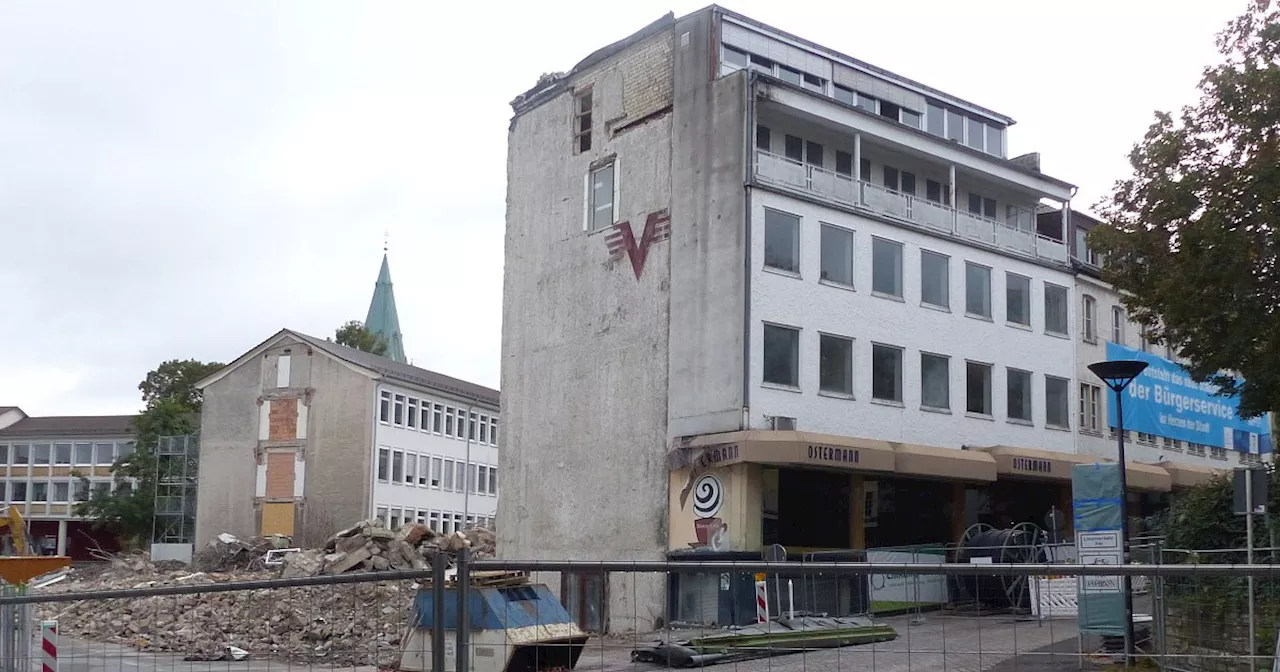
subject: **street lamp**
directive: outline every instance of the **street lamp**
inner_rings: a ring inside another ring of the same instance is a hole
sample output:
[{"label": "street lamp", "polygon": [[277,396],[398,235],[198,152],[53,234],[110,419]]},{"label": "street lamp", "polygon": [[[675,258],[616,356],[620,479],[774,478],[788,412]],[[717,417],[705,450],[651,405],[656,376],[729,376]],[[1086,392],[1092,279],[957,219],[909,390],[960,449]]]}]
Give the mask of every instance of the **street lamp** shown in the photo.
[{"label": "street lamp", "polygon": [[[1111,360],[1091,364],[1087,367],[1115,393],[1117,422],[1118,458],[1120,465],[1120,484],[1121,488],[1120,507],[1122,543],[1122,562],[1127,565],[1130,559],[1129,522],[1127,508],[1127,464],[1125,458],[1125,434],[1123,414],[1122,391],[1148,366],[1147,362],[1136,360]],[[1133,606],[1130,576],[1126,574],[1122,578],[1122,589],[1124,594],[1125,630],[1124,642],[1126,667],[1130,664],[1134,649]]]}]

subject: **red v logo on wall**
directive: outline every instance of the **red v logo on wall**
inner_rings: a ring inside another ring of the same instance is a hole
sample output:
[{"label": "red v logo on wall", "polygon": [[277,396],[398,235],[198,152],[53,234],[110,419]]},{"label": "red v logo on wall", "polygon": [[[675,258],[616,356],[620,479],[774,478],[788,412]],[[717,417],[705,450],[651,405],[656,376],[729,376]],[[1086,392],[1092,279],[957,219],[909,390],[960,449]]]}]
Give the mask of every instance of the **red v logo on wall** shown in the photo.
[{"label": "red v logo on wall", "polygon": [[625,255],[629,257],[636,279],[639,280],[651,245],[670,237],[670,217],[668,208],[648,214],[639,242],[637,242],[630,221],[625,221],[614,225],[614,231],[605,239],[612,259],[618,259]]}]

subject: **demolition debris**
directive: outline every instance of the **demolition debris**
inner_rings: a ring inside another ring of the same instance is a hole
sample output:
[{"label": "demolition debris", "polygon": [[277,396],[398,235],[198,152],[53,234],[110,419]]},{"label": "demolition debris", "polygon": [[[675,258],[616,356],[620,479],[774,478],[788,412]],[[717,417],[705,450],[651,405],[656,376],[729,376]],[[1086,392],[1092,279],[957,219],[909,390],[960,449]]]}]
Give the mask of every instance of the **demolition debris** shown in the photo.
[{"label": "demolition debris", "polygon": [[[389,580],[377,582],[184,595],[112,599],[35,605],[35,618],[58,620],[61,632],[71,637],[129,645],[142,651],[179,653],[191,660],[213,660],[244,655],[340,665],[387,665],[398,660],[418,585],[408,580]],[[273,537],[242,541],[230,535],[222,535],[196,554],[191,567],[171,562],[151,563],[145,554],[121,555],[107,564],[74,569],[67,579],[34,591],[52,593],[206,584],[277,577],[296,577],[429,568],[433,555],[443,552],[452,558],[463,548],[471,548],[474,558],[494,557],[494,534],[486,529],[474,529],[443,535],[415,523],[391,530],[375,519],[345,529],[331,537],[323,548],[291,550],[288,538]],[[266,563],[267,557],[282,556],[273,568]]]}]

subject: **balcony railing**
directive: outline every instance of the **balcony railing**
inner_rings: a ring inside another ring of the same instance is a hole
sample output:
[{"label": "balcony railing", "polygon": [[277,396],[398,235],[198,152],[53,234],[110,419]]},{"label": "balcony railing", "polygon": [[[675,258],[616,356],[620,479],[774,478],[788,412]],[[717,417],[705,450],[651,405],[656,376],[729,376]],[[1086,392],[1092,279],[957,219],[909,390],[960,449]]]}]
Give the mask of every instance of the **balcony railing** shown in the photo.
[{"label": "balcony railing", "polygon": [[1038,234],[1031,230],[1016,227],[938,203],[899,192],[862,180],[757,149],[756,169],[757,177],[765,181],[803,191],[843,204],[866,209],[936,232],[983,243],[1023,255],[1068,263],[1068,249],[1064,243]]}]

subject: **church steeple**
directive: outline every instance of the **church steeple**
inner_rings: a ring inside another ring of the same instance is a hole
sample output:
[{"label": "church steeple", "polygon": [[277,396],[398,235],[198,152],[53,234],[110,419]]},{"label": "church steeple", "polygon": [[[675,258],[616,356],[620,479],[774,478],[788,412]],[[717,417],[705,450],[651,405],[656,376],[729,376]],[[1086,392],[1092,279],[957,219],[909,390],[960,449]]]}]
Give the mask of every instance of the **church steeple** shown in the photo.
[{"label": "church steeple", "polygon": [[382,338],[387,344],[387,349],[383,356],[398,362],[407,363],[403,347],[403,341],[399,322],[386,251],[384,247],[384,255],[373,296],[365,322],[365,327]]}]

